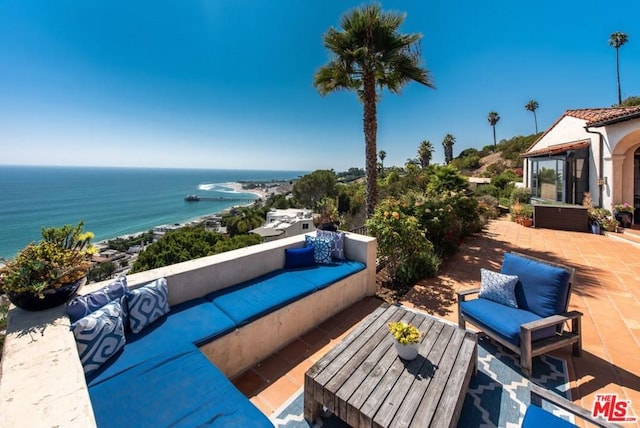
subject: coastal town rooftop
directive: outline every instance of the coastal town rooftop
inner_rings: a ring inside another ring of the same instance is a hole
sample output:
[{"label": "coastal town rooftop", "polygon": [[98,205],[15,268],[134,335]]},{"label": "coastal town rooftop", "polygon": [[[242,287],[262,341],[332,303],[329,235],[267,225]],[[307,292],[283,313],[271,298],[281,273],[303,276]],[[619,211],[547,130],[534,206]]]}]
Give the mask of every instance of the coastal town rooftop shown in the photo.
[{"label": "coastal town rooftop", "polygon": [[[512,222],[494,219],[483,233],[465,242],[458,253],[448,259],[437,277],[423,280],[408,293],[402,304],[454,322],[457,318],[455,295],[457,291],[478,286],[481,268],[498,270],[505,252],[516,251],[572,266],[578,272],[570,309],[583,311],[583,353],[581,357],[572,356],[569,348],[552,353],[567,362],[571,396],[574,402],[587,410],[591,410],[598,394],[617,394],[620,400],[628,400],[635,416],[640,413],[640,361],[637,357],[640,346],[640,246],[602,235],[522,227]],[[329,319],[250,369],[233,379],[234,384],[266,415],[270,416],[303,386],[304,372],[332,348],[382,301],[372,296]],[[59,401],[66,412],[74,413],[91,412],[91,408],[80,408],[61,395]],[[26,332],[35,342],[47,322],[42,321]],[[67,380],[56,379],[53,383],[70,380],[83,374],[68,364]],[[41,387],[25,374],[24,383],[35,392]],[[19,408],[25,403],[11,402],[12,397],[3,396],[3,405]],[[3,371],[9,366],[3,361]]]}]

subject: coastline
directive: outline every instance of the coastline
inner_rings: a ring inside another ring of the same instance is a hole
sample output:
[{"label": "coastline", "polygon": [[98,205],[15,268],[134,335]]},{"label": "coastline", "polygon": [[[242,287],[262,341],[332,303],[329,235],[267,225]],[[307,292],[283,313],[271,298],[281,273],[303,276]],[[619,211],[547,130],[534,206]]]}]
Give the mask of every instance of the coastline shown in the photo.
[{"label": "coastline", "polygon": [[[242,183],[238,182],[226,182],[219,185],[230,189],[229,193],[242,193],[255,195],[259,201],[263,201],[272,195],[281,193],[277,190],[272,193],[259,189],[244,189]],[[213,216],[221,216],[236,208],[251,206],[254,202],[251,203],[235,205],[219,211],[213,212],[188,219],[176,224],[184,226],[201,223]],[[129,239],[148,232],[148,230],[115,236],[97,241],[94,245],[107,245],[108,241],[119,239]],[[154,228],[164,226],[169,224],[159,224],[154,226]]]}]

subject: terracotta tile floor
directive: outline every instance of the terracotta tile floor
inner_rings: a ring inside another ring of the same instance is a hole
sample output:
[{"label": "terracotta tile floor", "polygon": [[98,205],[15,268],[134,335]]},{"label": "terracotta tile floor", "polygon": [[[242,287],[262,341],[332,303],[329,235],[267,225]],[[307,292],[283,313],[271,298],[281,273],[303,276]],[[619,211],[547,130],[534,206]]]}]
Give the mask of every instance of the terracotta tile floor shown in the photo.
[{"label": "terracotta tile floor", "polygon": [[[491,222],[482,234],[465,242],[458,253],[448,260],[442,268],[438,277],[422,281],[407,295],[404,304],[452,321],[457,322],[456,291],[479,286],[480,268],[499,269],[504,252],[517,251],[545,259],[573,266],[577,271],[576,284],[569,308],[583,312],[583,357],[572,357],[570,347],[555,354],[567,360],[573,400],[586,409],[591,409],[596,393],[618,393],[620,399],[629,400],[636,416],[640,418],[640,246],[599,235],[543,229],[527,228],[505,220],[496,220]],[[276,410],[296,391],[302,388],[304,372],[382,302],[377,298],[367,298],[327,321],[235,379],[236,386],[269,417]]]}]

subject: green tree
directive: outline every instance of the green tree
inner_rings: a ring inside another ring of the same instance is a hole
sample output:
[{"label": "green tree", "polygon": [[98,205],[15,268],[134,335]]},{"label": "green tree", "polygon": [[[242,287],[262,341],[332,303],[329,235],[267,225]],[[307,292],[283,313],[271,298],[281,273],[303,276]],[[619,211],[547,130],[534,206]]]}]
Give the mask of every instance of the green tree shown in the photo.
[{"label": "green tree", "polygon": [[489,113],[488,117],[488,121],[493,130],[493,134],[494,152],[497,151],[496,135],[495,128],[496,125],[500,119],[500,117],[498,113],[494,111],[493,111]]},{"label": "green tree", "polygon": [[617,85],[618,105],[622,104],[621,93],[620,79],[619,64],[619,48],[628,42],[628,35],[624,33],[620,32],[615,32],[610,35],[609,41],[609,45],[615,48],[616,52],[616,67]]},{"label": "green tree", "polygon": [[428,167],[430,163],[434,149],[432,143],[427,140],[423,140],[420,145],[418,149],[418,157],[420,161],[421,167],[424,168]]},{"label": "green tree", "polygon": [[404,86],[412,80],[428,87],[433,87],[428,71],[421,66],[421,54],[418,42],[421,38],[421,34],[403,34],[398,31],[405,19],[405,14],[383,11],[380,5],[372,4],[359,7],[343,15],[340,24],[341,29],[330,28],[323,36],[324,47],[330,52],[332,59],[314,74],[314,85],[322,96],[340,90],[355,91],[363,107],[363,118],[365,141],[365,160],[367,178],[366,205],[367,218],[373,214],[377,201],[377,104],[385,87],[393,94],[399,94]]},{"label": "green tree", "polygon": [[386,151],[382,150],[380,151],[379,151],[378,155],[380,159],[380,173],[382,179],[384,175],[384,160],[386,157]]},{"label": "green tree", "polygon": [[456,140],[454,136],[451,134],[447,134],[444,138],[442,144],[444,149],[445,159],[445,163],[447,164],[453,160],[453,144],[454,146]]},{"label": "green tree", "polygon": [[156,242],[148,246],[138,257],[132,268],[132,273],[148,270],[207,256],[230,250],[260,243],[262,239],[257,235],[240,235],[230,238],[214,232],[206,231],[203,226],[193,226],[181,228],[168,233]]},{"label": "green tree", "polygon": [[538,133],[538,129],[536,111],[537,110],[539,106],[538,102],[534,100],[530,100],[525,106],[525,109],[532,112],[534,116],[535,130],[536,135]]},{"label": "green tree", "polygon": [[317,209],[318,203],[325,197],[334,197],[337,195],[336,182],[336,176],[333,170],[317,170],[300,178],[294,185],[292,191],[294,198],[303,206],[312,209]]},{"label": "green tree", "polygon": [[623,102],[619,105],[622,107],[626,107],[639,106],[640,104],[640,97],[638,96],[631,96],[622,101]]}]

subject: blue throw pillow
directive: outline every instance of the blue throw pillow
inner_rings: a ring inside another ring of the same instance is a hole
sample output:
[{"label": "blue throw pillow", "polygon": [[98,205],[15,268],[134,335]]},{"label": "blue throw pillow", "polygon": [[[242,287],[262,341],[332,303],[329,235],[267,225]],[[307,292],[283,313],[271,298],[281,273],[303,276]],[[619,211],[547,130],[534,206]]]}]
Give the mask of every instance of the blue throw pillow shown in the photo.
[{"label": "blue throw pillow", "polygon": [[66,305],[66,311],[70,319],[71,323],[75,322],[86,316],[110,302],[122,298],[125,294],[127,290],[127,284],[126,277],[120,277],[113,282],[101,289],[94,292],[72,298]]},{"label": "blue throw pillow", "polygon": [[512,275],[506,275],[481,268],[481,285],[478,297],[494,301],[501,304],[515,308],[518,307],[515,294],[515,287],[518,280],[518,276]]},{"label": "blue throw pillow", "polygon": [[305,242],[307,247],[312,247],[314,250],[314,259],[316,263],[325,264],[332,263],[332,257],[333,241],[330,237],[329,239],[309,236],[307,235],[305,238]]},{"label": "blue throw pillow", "polygon": [[332,239],[332,249],[331,254],[334,259],[345,259],[344,250],[344,244],[345,232],[336,232],[317,229],[316,233],[316,237],[321,238],[328,239]]},{"label": "blue throw pillow", "polygon": [[285,268],[294,268],[314,266],[315,265],[314,254],[314,247],[304,247],[302,248],[295,248],[285,249]]},{"label": "blue throw pillow", "polygon": [[71,325],[71,328],[75,337],[79,356],[84,368],[85,375],[89,375],[96,370],[120,350],[125,344],[124,325],[120,300],[115,300],[105,305]]},{"label": "blue throw pillow", "polygon": [[132,290],[127,293],[128,313],[130,328],[133,333],[139,333],[147,326],[154,322],[169,312],[167,283],[165,278],[161,278],[139,288]]}]

